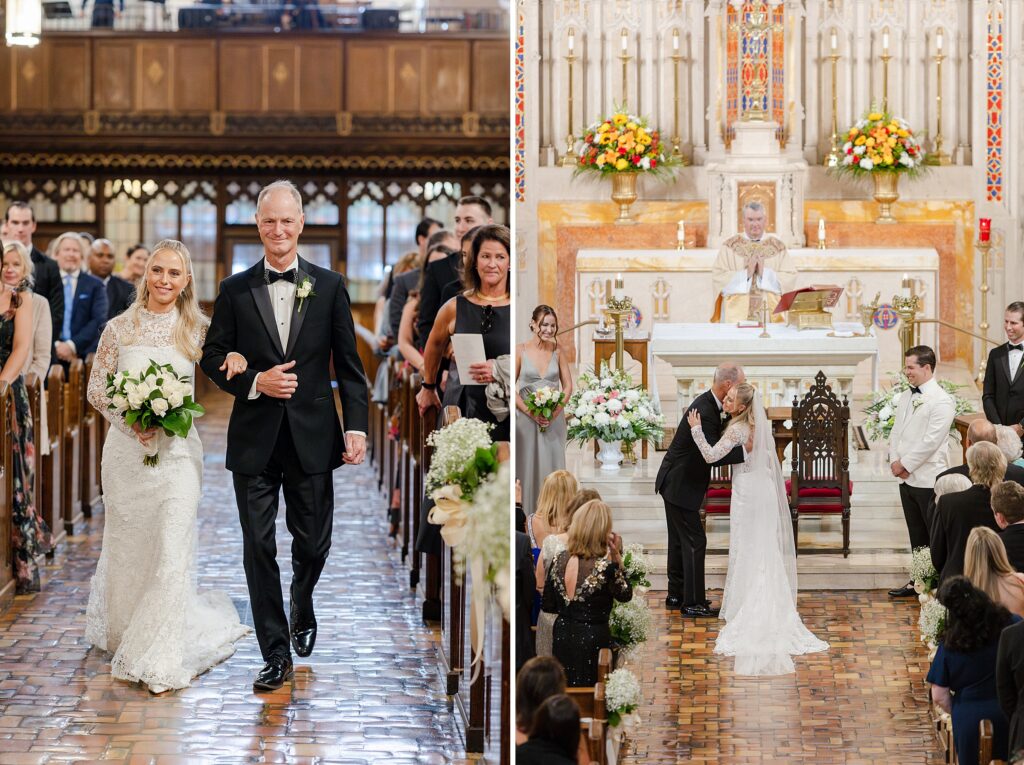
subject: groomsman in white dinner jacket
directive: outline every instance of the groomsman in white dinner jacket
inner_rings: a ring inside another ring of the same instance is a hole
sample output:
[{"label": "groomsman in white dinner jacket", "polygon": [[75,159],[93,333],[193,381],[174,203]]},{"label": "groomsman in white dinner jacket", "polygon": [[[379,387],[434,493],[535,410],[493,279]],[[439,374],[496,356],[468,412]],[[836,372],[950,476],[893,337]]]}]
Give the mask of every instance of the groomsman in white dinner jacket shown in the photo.
[{"label": "groomsman in white dinner jacket", "polygon": [[[933,350],[926,346],[914,346],[905,353],[904,372],[911,387],[900,396],[891,433],[888,458],[890,470],[899,482],[899,491],[912,549],[929,545],[931,520],[928,507],[934,498],[934,486],[937,475],[949,467],[947,440],[955,414],[954,399],[941,388],[934,376],[936,358]],[[891,597],[916,597],[912,582],[905,586],[888,591]]]}]

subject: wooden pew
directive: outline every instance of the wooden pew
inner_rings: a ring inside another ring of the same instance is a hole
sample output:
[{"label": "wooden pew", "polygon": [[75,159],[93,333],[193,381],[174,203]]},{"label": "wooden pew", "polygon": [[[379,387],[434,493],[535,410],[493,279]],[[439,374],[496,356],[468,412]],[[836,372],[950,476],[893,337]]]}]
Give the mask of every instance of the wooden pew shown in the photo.
[{"label": "wooden pew", "polygon": [[12,603],[16,589],[16,584],[13,567],[12,522],[13,487],[11,430],[8,426],[8,418],[13,410],[9,386],[6,382],[0,382],[0,420],[4,425],[0,434],[0,540],[0,612],[4,610]]},{"label": "wooden pew", "polygon": [[43,456],[41,462],[42,468],[39,474],[39,495],[37,499],[43,517],[51,529],[55,540],[66,536],[67,531],[64,519],[64,499],[63,495],[65,446],[64,441],[64,371],[60,365],[52,365],[48,373],[46,389],[39,394],[47,397],[47,434],[50,444],[49,454]]},{"label": "wooden pew", "polygon": [[598,652],[598,680],[595,686],[567,688],[566,693],[578,703],[581,718],[589,718],[591,722],[584,727],[592,762],[602,764],[607,761],[606,741],[608,732],[607,715],[605,704],[605,684],[612,669],[613,657],[610,649],[604,648]]},{"label": "wooden pew", "polygon": [[[44,389],[41,381],[35,373],[30,373],[25,380],[25,384],[29,399],[30,410],[34,428],[33,433],[35,441],[34,474],[34,497],[37,508],[51,530],[53,543],[51,550],[47,553],[47,557],[53,558],[58,545],[65,540],[66,536],[59,504],[55,507],[48,501],[46,482],[54,479],[52,471],[52,461],[43,455],[43,445],[50,440],[52,449],[52,441],[49,426],[49,422],[44,423],[42,419],[42,405],[47,393]],[[55,516],[56,512],[58,522],[54,524]],[[47,418],[48,422],[50,416],[48,409]],[[57,475],[58,487],[60,479]]]},{"label": "wooden pew", "polygon": [[1005,765],[1005,761],[992,758],[994,732],[991,720],[984,719],[979,722],[979,765]]},{"label": "wooden pew", "polygon": [[80,496],[82,514],[87,518],[91,518],[93,507],[100,502],[100,462],[103,440],[103,433],[100,421],[105,419],[87,400],[87,390],[95,355],[91,354],[85,360],[79,405],[81,414],[80,425],[82,433],[81,476]]},{"label": "wooden pew", "polygon": [[[466,647],[463,639],[466,617],[466,602],[463,576],[458,575],[455,569],[455,560],[451,549],[445,544],[442,555],[443,577],[442,583],[443,599],[445,613],[442,622],[442,649],[440,657],[442,665],[446,670],[446,693],[450,696],[458,696],[460,689],[460,680],[470,658],[466,657]],[[447,406],[444,412],[444,427],[460,420],[461,414],[458,406]],[[482,751],[482,741],[481,749],[472,751]]]},{"label": "wooden pew", "polygon": [[[403,535],[403,556],[407,545],[412,554],[407,559],[410,563],[410,588],[415,589],[420,579],[422,556],[415,551],[415,544],[420,526],[424,491],[425,477],[428,465],[424,460],[426,432],[423,418],[419,416],[418,409],[414,407],[410,414],[411,424],[407,434],[403,434],[409,440],[411,457],[417,467],[413,473],[406,499],[404,514],[407,519],[405,532],[408,532],[409,541]],[[410,396],[414,401],[421,379],[420,375],[416,373],[409,378]]]},{"label": "wooden pew", "polygon": [[64,387],[63,448],[64,454],[63,463],[62,502],[64,526],[68,535],[75,534],[75,526],[83,521],[81,493],[83,441],[81,422],[81,408],[84,364],[81,359],[75,358],[69,366],[68,379]]}]

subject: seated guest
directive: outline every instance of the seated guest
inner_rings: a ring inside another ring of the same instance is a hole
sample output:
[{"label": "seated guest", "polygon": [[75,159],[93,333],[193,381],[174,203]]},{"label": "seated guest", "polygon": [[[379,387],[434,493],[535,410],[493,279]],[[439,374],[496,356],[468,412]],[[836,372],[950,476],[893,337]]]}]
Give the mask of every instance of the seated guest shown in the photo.
[{"label": "seated guest", "polygon": [[1024,487],[1013,481],[1004,481],[992,489],[991,496],[991,506],[998,526],[1002,529],[1000,536],[1006,549],[1009,562],[1018,571],[1024,571]]},{"label": "seated guest", "polygon": [[[567,532],[549,534],[544,540],[539,558],[536,562],[535,583],[536,589],[542,594],[545,581],[545,572],[555,557],[566,548],[568,536]],[[552,655],[553,626],[557,616],[557,611],[545,611],[542,607],[537,619],[536,647],[537,655]],[[593,500],[601,500],[600,494],[594,489],[582,489],[575,494],[569,503],[566,511],[564,524],[567,529],[579,508]]]},{"label": "seated guest", "polygon": [[31,291],[33,267],[29,252],[20,242],[13,241],[3,244],[3,283],[10,288],[22,288],[20,295],[23,302],[31,302],[33,320],[32,341],[28,349],[28,355],[22,373],[26,377],[33,371],[42,382],[46,379],[51,359],[52,318],[48,302],[46,298]]},{"label": "seated guest", "polygon": [[971,488],[972,484],[970,479],[966,474],[954,473],[943,475],[936,480],[934,488],[935,500],[936,505],[942,496],[964,491]]},{"label": "seated guest", "polygon": [[611,509],[604,503],[596,500],[588,503],[578,510],[569,527],[567,549],[556,556],[547,574],[543,598],[545,610],[559,613],[553,631],[553,654],[565,668],[569,687],[592,686],[597,682],[597,663],[599,649],[612,647],[609,619],[614,600],[627,603],[632,597],[632,587],[626,579],[622,568],[621,537],[612,532]]},{"label": "seated guest", "polygon": [[1024,468],[1024,458],[1021,457],[1024,450],[1021,439],[1013,428],[1005,425],[994,425],[997,436],[997,444],[1008,459],[1008,472],[1011,466]]},{"label": "seated guest", "polygon": [[1015,615],[1024,617],[1024,573],[1017,573],[1008,561],[1005,548],[997,533],[986,527],[977,527],[970,532],[965,553],[964,573],[974,586],[986,593],[993,602],[1002,605]]},{"label": "seated guest", "polygon": [[[1004,448],[999,442],[999,427],[984,419],[976,419],[971,421],[968,428],[966,440],[968,448],[976,443],[987,442],[997,445],[1005,452]],[[1005,475],[1005,480],[1012,480],[1024,485],[1024,466],[1009,464],[1014,461],[1007,456],[1008,463]],[[938,474],[937,478],[947,475],[957,473],[965,476],[969,475],[969,466],[965,464],[950,468]],[[1018,438],[1018,447],[1020,446]]]},{"label": "seated guest", "polygon": [[65,311],[59,340],[54,344],[54,354],[65,367],[75,358],[83,359],[96,350],[100,336],[106,324],[108,305],[106,289],[100,280],[82,271],[85,253],[81,238],[73,231],[59,236],[55,241],[54,252],[61,271],[60,277],[63,284],[65,303]]},{"label": "seated guest", "polygon": [[966,451],[972,487],[968,490],[944,495],[933,516],[930,537],[930,551],[933,564],[940,573],[940,582],[963,573],[964,553],[971,530],[981,525],[998,532],[998,527],[991,509],[990,498],[991,489],[1002,481],[1006,468],[1006,459],[994,443],[980,442],[973,445]]},{"label": "seated guest", "polygon": [[991,720],[993,727],[993,758],[1006,760],[1008,727],[996,690],[996,662],[1000,635],[1004,628],[1021,621],[1004,607],[995,603],[983,592],[975,587],[964,576],[953,576],[941,585],[938,592],[938,600],[948,611],[943,633],[926,679],[932,685],[931,694],[933,702],[951,715],[954,740],[960,765],[977,765],[979,761],[979,722],[984,719]]},{"label": "seated guest", "polygon": [[89,251],[88,264],[89,273],[101,281],[106,289],[108,301],[108,320],[122,314],[135,300],[135,286],[126,281],[113,275],[115,260],[113,245],[108,239],[99,238],[92,243]]},{"label": "seated guest", "polygon": [[137,244],[127,248],[125,264],[120,277],[137,288],[145,273],[146,267],[149,257],[149,251],[143,244]]},{"label": "seated guest", "polygon": [[1009,721],[1009,742],[1008,751],[1012,761],[1019,762],[1020,753],[1024,748],[1024,622],[1007,627],[1003,630],[999,639],[996,664],[996,681],[997,693],[1001,708]]},{"label": "seated guest", "polygon": [[563,693],[550,697],[543,702],[534,715],[528,739],[525,743],[517,745],[515,762],[521,765],[575,765],[578,761],[576,755],[581,740],[580,711],[578,705],[572,698]]},{"label": "seated guest", "polygon": [[527,517],[527,529],[530,536],[533,548],[539,552],[547,535],[566,532],[569,526],[568,507],[573,497],[580,488],[574,475],[566,470],[557,470],[548,475],[543,482],[537,502],[535,512]]}]

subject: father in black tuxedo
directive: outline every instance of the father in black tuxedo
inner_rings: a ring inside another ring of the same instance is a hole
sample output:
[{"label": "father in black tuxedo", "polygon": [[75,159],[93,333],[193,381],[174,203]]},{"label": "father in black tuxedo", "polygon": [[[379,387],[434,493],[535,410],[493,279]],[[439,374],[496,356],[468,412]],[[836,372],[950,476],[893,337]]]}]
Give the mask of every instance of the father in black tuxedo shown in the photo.
[{"label": "father in black tuxedo", "polygon": [[987,419],[993,423],[1012,427],[1019,437],[1024,435],[1024,301],[1016,301],[1007,306],[1004,316],[1004,329],[1008,342],[992,349],[989,354],[984,379],[982,401]]},{"label": "father in black tuxedo", "polygon": [[[654,491],[662,496],[665,507],[668,531],[668,597],[665,604],[671,608],[680,607],[683,615],[700,616],[717,616],[717,612],[706,599],[704,568],[707,540],[700,518],[699,511],[710,483],[711,467],[704,459],[696,445],[686,421],[689,411],[697,411],[701,416],[701,425],[709,444],[714,445],[720,439],[722,428],[722,403],[730,388],[746,380],[742,368],[733,363],[723,363],[716,369],[711,389],[695,398],[684,413],[657,475]],[[714,465],[740,464],[745,458],[743,446],[738,446]]]},{"label": "father in black tuxedo", "polygon": [[[201,361],[202,370],[221,388],[236,397],[227,432],[226,468],[232,471],[244,542],[244,563],[256,633],[265,665],[254,680],[254,691],[278,689],[293,673],[289,642],[300,657],[311,654],[317,630],[312,595],[327,558],[331,540],[333,512],[333,470],[342,465],[363,462],[368,415],[367,383],[358,353],[349,297],[340,274],[313,265],[298,256],[297,246],[304,222],[300,193],[291,182],[277,181],[264,188],[258,196],[256,218],[266,257],[253,267],[222,281]],[[275,523],[282,486],[286,505],[286,524],[293,538],[290,625],[285,615],[279,569],[276,559]],[[336,411],[330,376],[332,358],[346,427],[343,436]]]}]

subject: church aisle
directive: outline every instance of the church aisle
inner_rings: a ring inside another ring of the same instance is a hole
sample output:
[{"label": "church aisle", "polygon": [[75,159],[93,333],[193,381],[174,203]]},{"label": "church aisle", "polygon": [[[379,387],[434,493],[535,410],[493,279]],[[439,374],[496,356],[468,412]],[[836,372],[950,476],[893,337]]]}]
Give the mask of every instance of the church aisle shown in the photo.
[{"label": "church aisle", "polygon": [[[146,765],[265,763],[390,763],[395,765],[463,763],[464,747],[436,669],[435,654],[439,633],[421,624],[420,611],[398,552],[386,544],[386,512],[371,467],[344,467],[335,475],[336,505],[332,552],[315,593],[320,634],[312,657],[296,660],[295,681],[274,693],[255,695],[251,681],[262,664],[254,634],[240,640],[235,656],[194,681],[191,688],[155,698],[144,688],[111,679],[108,656],[84,643],[84,610],[102,539],[103,513],[99,512],[46,569],[42,594],[19,598],[0,619],[0,764],[11,765],[104,761]],[[198,422],[205,449],[205,485],[200,511],[198,571],[200,586],[227,590],[246,623],[252,625],[241,558],[241,539],[230,476],[222,466],[230,399],[216,394],[203,399],[209,414]],[[281,512],[278,524],[278,547],[284,587],[289,585],[289,538]]]},{"label": "church aisle", "polygon": [[[858,765],[886,762],[938,765],[945,760],[930,723],[924,679],[929,664],[916,627],[918,601],[890,601],[884,592],[872,591],[799,593],[798,604],[803,621],[814,634],[832,644],[829,651],[795,658],[797,674],[775,678],[738,678],[732,672],[734,659],[712,654],[720,622],[712,619],[683,619],[664,608],[664,591],[646,595],[654,619],[652,637],[639,661],[630,663],[632,668],[641,667],[643,694],[641,731],[623,752],[622,765],[657,765],[681,762],[733,765],[759,763],[800,763]],[[710,595],[717,604],[721,594],[718,590]]]}]

